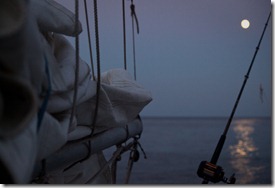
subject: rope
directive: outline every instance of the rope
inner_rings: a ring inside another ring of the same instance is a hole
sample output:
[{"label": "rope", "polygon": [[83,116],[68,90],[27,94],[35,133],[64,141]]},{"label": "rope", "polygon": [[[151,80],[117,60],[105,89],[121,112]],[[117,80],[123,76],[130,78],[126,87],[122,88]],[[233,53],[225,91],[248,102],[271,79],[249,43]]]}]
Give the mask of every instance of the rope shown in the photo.
[{"label": "rope", "polygon": [[139,140],[140,137],[135,137],[131,148],[130,148],[131,150],[128,161],[127,171],[125,180],[125,184],[128,184],[130,179],[131,174],[134,162],[137,162],[139,159],[140,155],[138,149],[139,146],[144,156],[144,159],[148,159],[147,158],[146,154],[138,140]]},{"label": "rope", "polygon": [[139,35],[139,24],[135,10],[135,5],[133,4],[133,0],[131,0],[131,4],[130,9],[131,7],[131,16],[135,19],[137,27],[137,32]]},{"label": "rope", "polygon": [[[74,90],[73,101],[72,110],[70,118],[70,122],[69,124],[71,128],[73,120],[73,119],[75,115],[76,106],[76,102],[78,91],[78,86],[79,68],[79,37],[78,34],[75,38],[75,49],[76,47],[75,56],[76,65],[75,72]],[[78,0],[75,0],[75,31],[77,31],[79,19],[79,4]]]},{"label": "rope", "polygon": [[84,0],[85,13],[86,19],[87,30],[88,40],[89,47],[90,57],[91,66],[92,70],[92,75],[94,81],[95,79],[95,75],[94,70],[93,59],[92,52],[91,39],[90,30],[89,21],[87,7],[87,2],[88,1]]},{"label": "rope", "polygon": [[118,159],[115,159],[112,163],[111,167],[112,179],[112,184],[116,184],[116,180],[117,174],[116,173],[117,169],[117,165]]},{"label": "rope", "polygon": [[125,184],[128,184],[130,179],[131,172],[133,167],[133,163],[137,161],[138,159],[136,160],[137,155],[139,158],[139,153],[136,147],[136,143],[133,147],[134,148],[130,153],[129,159],[128,162],[127,171],[125,180]]},{"label": "rope", "polygon": [[134,70],[134,78],[136,81],[136,64],[135,49],[135,38],[134,25],[134,21],[133,12],[132,15],[132,35],[133,49],[133,56]]},{"label": "rope", "polygon": [[122,154],[127,151],[132,150],[133,147],[137,148],[136,145],[138,145],[140,146],[137,140],[137,138],[135,138],[135,140],[127,145],[126,146],[118,145],[117,144],[117,148],[110,160],[97,172],[94,177],[92,177],[89,181],[89,183],[93,182],[101,173],[105,171],[110,164],[111,164],[112,176],[112,183],[115,184],[116,182],[116,175],[117,165],[117,161],[120,161],[121,157]]},{"label": "rope", "polygon": [[[101,86],[100,53],[99,36],[98,17],[97,0],[94,0],[94,11],[95,33],[96,49],[97,71],[97,78],[96,97],[96,101],[93,121],[91,127],[92,130],[89,136],[92,137],[94,133],[97,117],[99,105],[100,90]],[[147,158],[144,151],[137,139],[139,138],[135,137],[133,142],[129,144],[124,147],[118,147],[112,158],[86,183],[92,182],[109,167],[110,163],[113,162],[112,166],[113,168],[113,182],[116,182],[116,173],[117,161],[121,158],[121,154],[131,149],[132,151],[130,155],[130,159],[136,161],[132,156],[133,155],[133,151],[137,152],[137,146],[139,146],[144,154],[144,158]],[[79,39],[78,34],[75,39],[76,57],[75,84],[74,82],[75,89],[74,94],[72,111],[70,119],[70,125],[72,124],[73,118],[75,114],[76,101],[77,97],[77,91],[79,71]],[[123,0],[123,16],[124,38],[124,63],[125,69],[127,68],[126,61],[126,45],[125,22],[125,12],[124,7],[125,4]],[[87,5],[86,0],[84,0],[87,25],[90,53],[92,68],[93,70],[92,56],[91,43],[87,10]],[[87,142],[89,151],[87,157],[76,162],[71,165],[64,170],[64,172],[76,164],[83,161],[87,159],[91,156],[91,142],[90,140]],[[75,29],[77,29],[78,22],[79,18],[79,7],[78,0],[75,0],[75,21],[76,19]],[[135,12],[133,3],[131,6],[132,14],[132,19],[133,23],[135,18],[137,26],[137,31],[139,34],[139,30],[138,21]],[[128,182],[130,175],[132,167],[128,171],[128,178],[127,182]],[[127,135],[127,140],[129,134],[128,127],[126,127]],[[135,48],[133,48],[134,54],[134,63],[135,61]],[[133,44],[135,47],[134,41],[133,37]],[[93,77],[95,81],[94,71]],[[134,149],[130,148],[134,147]],[[134,25],[133,28],[134,31]]]},{"label": "rope", "polygon": [[95,30],[96,48],[97,67],[97,80],[96,97],[96,103],[94,112],[94,116],[92,124],[92,131],[90,135],[91,136],[93,135],[95,128],[95,123],[96,125],[98,111],[99,105],[99,100],[101,84],[101,73],[100,66],[101,68],[100,61],[100,54],[99,37],[98,19],[97,2],[97,0],[94,0],[94,14]]},{"label": "rope", "polygon": [[131,0],[131,7],[130,5],[132,20],[132,33],[133,49],[133,55],[134,71],[134,77],[136,81],[136,60],[135,45],[135,34],[134,30],[135,30],[134,22],[136,21],[137,28],[137,32],[139,35],[139,26],[137,17],[135,11],[135,5],[133,4],[133,0]]},{"label": "rope", "polygon": [[[97,121],[97,117],[99,105],[99,97],[100,93],[101,81],[100,76],[101,78],[100,63],[100,55],[99,40],[98,21],[97,4],[97,0],[94,0],[94,11],[95,29],[96,46],[97,68],[97,79],[96,98],[96,103],[94,113],[93,121],[91,127],[91,132],[89,136],[92,137],[94,133],[96,121]],[[89,140],[87,144],[88,144],[88,153],[86,157],[76,162],[72,165],[69,166],[71,167],[66,168],[66,170],[70,168],[76,164],[83,161],[87,160],[91,155],[91,140]]]},{"label": "rope", "polygon": [[120,156],[124,148],[122,147],[121,147],[117,148],[117,149],[112,157],[99,171],[89,180],[88,181],[87,183],[91,183],[100,175],[107,169],[112,161],[116,160],[116,158]]},{"label": "rope", "polygon": [[127,55],[126,50],[126,30],[125,15],[125,0],[122,0],[122,12],[123,16],[122,14],[123,18],[123,35],[124,51],[124,69],[127,70],[127,62],[126,53]]},{"label": "rope", "polygon": [[[76,51],[75,55],[76,61],[75,79],[74,86],[74,90],[73,103],[72,110],[70,118],[70,124],[68,125],[72,126],[73,119],[75,115],[76,107],[76,102],[78,91],[78,86],[79,68],[79,35],[77,35],[75,39],[75,47]],[[75,31],[77,30],[79,19],[79,1],[77,0],[75,0]],[[63,171],[66,171],[75,165],[83,161],[84,161],[89,158],[91,153],[90,147],[90,143],[89,141],[88,151],[88,155],[84,158],[75,162],[64,169]]]},{"label": "rope", "polygon": [[[121,157],[122,149],[119,155],[117,155],[117,156],[113,161],[111,165],[112,180],[112,184],[116,184],[116,179],[117,175],[116,171],[117,173],[117,162],[121,160]],[[119,148],[123,148],[122,147],[121,145],[117,145],[117,151]],[[114,155],[117,153],[112,154]]]}]

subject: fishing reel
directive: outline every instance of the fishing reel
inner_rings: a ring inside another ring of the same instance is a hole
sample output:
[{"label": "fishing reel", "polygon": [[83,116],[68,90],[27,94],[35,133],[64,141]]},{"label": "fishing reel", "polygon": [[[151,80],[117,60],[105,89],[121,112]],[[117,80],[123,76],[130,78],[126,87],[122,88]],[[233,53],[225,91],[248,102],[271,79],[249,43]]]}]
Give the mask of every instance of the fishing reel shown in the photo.
[{"label": "fishing reel", "polygon": [[202,161],[199,166],[199,167],[197,171],[197,175],[205,180],[204,181],[203,183],[208,183],[208,181],[215,183],[221,182],[221,181],[228,184],[235,184],[236,181],[235,174],[231,174],[233,175],[229,178],[227,178],[223,175],[225,174],[223,168],[221,167],[206,161]]}]

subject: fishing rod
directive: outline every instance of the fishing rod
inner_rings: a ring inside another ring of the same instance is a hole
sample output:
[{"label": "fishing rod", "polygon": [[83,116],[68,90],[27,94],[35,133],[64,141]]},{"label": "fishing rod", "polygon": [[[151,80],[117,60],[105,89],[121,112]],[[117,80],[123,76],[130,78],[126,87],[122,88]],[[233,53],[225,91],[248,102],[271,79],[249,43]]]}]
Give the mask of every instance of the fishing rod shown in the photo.
[{"label": "fishing rod", "polygon": [[221,181],[228,184],[234,184],[236,180],[235,175],[234,173],[230,178],[225,177],[224,174],[225,174],[222,167],[217,165],[216,165],[222,150],[224,144],[226,139],[226,135],[230,126],[231,122],[233,118],[240,99],[243,92],[245,86],[249,77],[249,75],[253,65],[263,37],[267,27],[269,20],[271,16],[271,11],[266,22],[266,23],[255,52],[253,57],[246,75],[245,76],[243,83],[232,111],[225,128],[223,133],[220,138],[218,143],[213,154],[210,162],[206,161],[201,162],[197,171],[197,175],[201,178],[203,178],[203,180],[202,184],[208,184],[209,181],[215,183],[217,183]]}]

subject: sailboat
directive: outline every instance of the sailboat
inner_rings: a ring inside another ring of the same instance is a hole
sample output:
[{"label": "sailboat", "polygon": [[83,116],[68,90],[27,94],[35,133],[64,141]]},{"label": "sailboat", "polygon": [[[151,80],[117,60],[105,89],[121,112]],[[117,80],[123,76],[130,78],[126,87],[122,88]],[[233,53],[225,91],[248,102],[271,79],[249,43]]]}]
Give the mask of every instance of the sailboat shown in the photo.
[{"label": "sailboat", "polygon": [[[78,37],[82,31],[82,24],[78,18],[78,0],[75,1],[76,10],[74,13],[53,0],[10,0],[0,2],[0,23],[1,27],[0,36],[0,154],[1,183],[10,184],[65,184],[69,183],[86,184],[99,184],[116,183],[116,161],[127,151],[134,155],[131,160],[136,161],[138,157],[138,151],[141,147],[139,141],[143,128],[142,120],[139,114],[152,99],[151,93],[137,82],[128,71],[122,68],[114,69],[101,73],[100,68],[100,63],[99,49],[97,49],[97,60],[98,66],[97,75],[91,73],[91,67],[79,55],[79,42]],[[105,158],[103,151],[113,146],[117,147],[110,159]],[[71,45],[66,36],[71,36],[75,38],[75,46]],[[94,6],[96,12],[96,0]]]}]

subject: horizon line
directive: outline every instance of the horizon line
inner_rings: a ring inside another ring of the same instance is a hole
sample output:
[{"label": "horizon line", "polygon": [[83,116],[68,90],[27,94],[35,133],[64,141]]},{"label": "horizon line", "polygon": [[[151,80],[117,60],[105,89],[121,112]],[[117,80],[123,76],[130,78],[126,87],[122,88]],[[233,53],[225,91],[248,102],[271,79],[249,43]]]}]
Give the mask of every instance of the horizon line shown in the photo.
[{"label": "horizon line", "polygon": [[[141,118],[229,118],[229,116],[165,116],[149,115],[140,115]],[[271,115],[269,116],[239,116],[233,117],[233,119],[236,118],[273,118],[273,116]]]}]

